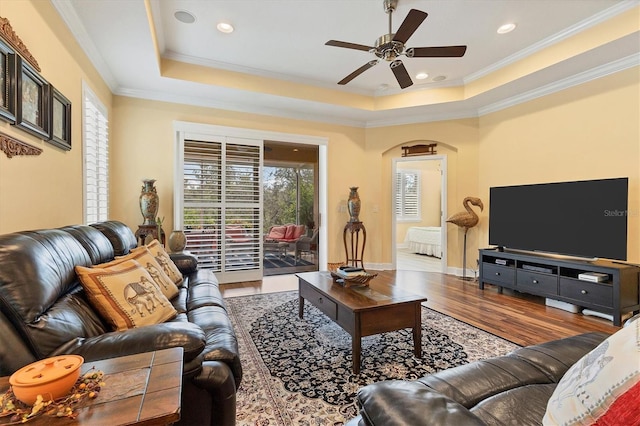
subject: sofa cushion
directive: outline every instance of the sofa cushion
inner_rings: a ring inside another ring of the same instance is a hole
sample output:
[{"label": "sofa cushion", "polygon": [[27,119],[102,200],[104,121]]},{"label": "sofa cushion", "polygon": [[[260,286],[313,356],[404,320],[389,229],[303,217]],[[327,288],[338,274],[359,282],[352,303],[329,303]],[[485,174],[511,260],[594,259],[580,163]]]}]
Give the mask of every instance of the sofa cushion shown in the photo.
[{"label": "sofa cushion", "polygon": [[272,226],[266,238],[270,240],[280,240],[285,238],[287,228],[286,224],[282,226]]},{"label": "sofa cushion", "polygon": [[378,426],[438,426],[463,425],[467,426],[486,425],[456,401],[447,397],[417,381],[390,380],[376,383],[362,388],[358,391],[357,398],[361,409],[360,413],[367,425]]},{"label": "sofa cushion", "polygon": [[96,268],[110,268],[116,270],[123,265],[129,260],[134,260],[141,264],[149,273],[159,289],[167,299],[171,299],[178,294],[178,288],[147,248],[144,246],[134,250],[126,256],[120,257],[110,262],[100,264],[93,266]]},{"label": "sofa cushion", "polygon": [[0,309],[12,323],[37,358],[46,358],[54,350],[69,340],[78,337],[86,337],[102,334],[107,330],[107,326],[85,298],[74,269],[75,265],[91,266],[90,257],[78,241],[68,233],[57,229],[19,232],[0,236],[0,305]]},{"label": "sofa cushion", "polygon": [[[183,276],[182,274],[158,240],[154,240],[150,243],[146,247],[156,259],[164,271],[171,279],[176,285],[182,284],[183,280]],[[141,247],[134,250],[140,250],[143,248]]]},{"label": "sofa cushion", "polygon": [[111,324],[114,330],[125,330],[131,328],[160,323],[175,317],[176,311],[168,300],[155,285],[152,278],[146,269],[134,260],[129,260],[117,265],[117,269],[89,268],[77,266],[76,270],[91,302],[107,322]]},{"label": "sofa cushion", "polygon": [[137,241],[135,235],[128,226],[121,222],[113,220],[91,224],[90,226],[96,228],[107,237],[112,244],[115,256],[120,256],[128,254],[131,250],[137,246]]},{"label": "sofa cushion", "polygon": [[294,238],[295,228],[296,230],[296,225],[290,224],[291,225],[287,225],[284,238],[286,240],[291,240]]},{"label": "sofa cushion", "polygon": [[640,321],[634,321],[609,337],[594,349],[585,355],[569,369],[559,382],[547,405],[547,409],[543,419],[543,424],[556,424],[589,425],[593,424],[612,425],[632,425],[640,424],[640,370]]}]

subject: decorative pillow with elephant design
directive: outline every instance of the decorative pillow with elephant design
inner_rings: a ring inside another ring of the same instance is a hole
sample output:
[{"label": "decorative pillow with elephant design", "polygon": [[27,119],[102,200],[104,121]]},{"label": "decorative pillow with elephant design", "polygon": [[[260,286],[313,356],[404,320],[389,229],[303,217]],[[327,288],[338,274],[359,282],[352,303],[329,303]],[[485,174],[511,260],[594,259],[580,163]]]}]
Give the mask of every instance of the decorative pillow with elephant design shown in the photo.
[{"label": "decorative pillow with elephant design", "polygon": [[75,269],[91,303],[101,315],[115,330],[119,331],[164,322],[175,317],[177,313],[174,307],[164,295],[147,270],[138,262],[134,260],[127,260],[112,268],[91,268],[76,266]]},{"label": "decorative pillow with elephant design", "polygon": [[171,278],[166,273],[163,268],[158,262],[155,257],[146,247],[142,246],[133,250],[128,255],[117,258],[111,262],[95,265],[92,268],[102,268],[119,269],[123,263],[129,260],[134,260],[138,262],[147,270],[158,287],[169,301],[176,296],[179,292],[178,288]]},{"label": "decorative pillow with elephant design", "polygon": [[[183,281],[183,275],[160,243],[156,238],[155,240],[145,246],[152,254],[168,276],[169,276],[174,283],[179,286]],[[131,251],[135,252],[143,248],[139,247]]]}]

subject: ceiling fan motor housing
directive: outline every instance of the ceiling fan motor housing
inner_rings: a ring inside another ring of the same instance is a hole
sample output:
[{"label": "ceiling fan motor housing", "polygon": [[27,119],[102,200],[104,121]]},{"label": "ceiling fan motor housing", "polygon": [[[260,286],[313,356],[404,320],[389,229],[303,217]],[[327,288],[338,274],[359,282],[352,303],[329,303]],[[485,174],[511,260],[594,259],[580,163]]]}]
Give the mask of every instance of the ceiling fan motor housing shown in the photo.
[{"label": "ceiling fan motor housing", "polygon": [[375,48],[373,52],[377,57],[389,61],[393,61],[399,56],[403,54],[404,50],[404,44],[398,41],[394,41],[393,38],[396,34],[392,33],[390,34],[386,34],[378,38],[375,44]]}]

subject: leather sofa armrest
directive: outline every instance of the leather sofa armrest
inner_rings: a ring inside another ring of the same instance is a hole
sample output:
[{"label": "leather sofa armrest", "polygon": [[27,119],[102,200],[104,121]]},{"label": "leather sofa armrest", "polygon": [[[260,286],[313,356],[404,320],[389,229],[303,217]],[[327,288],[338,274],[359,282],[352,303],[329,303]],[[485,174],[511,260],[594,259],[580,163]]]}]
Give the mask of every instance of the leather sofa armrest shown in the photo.
[{"label": "leather sofa armrest", "polygon": [[360,414],[363,419],[359,422],[371,426],[441,426],[459,425],[474,426],[485,426],[483,422],[466,408],[455,401],[427,387],[419,382],[411,381],[392,380],[380,382],[361,388],[358,393],[358,402],[361,408]]},{"label": "leather sofa armrest", "polygon": [[176,253],[170,253],[169,255],[171,259],[175,264],[183,275],[187,275],[196,271],[198,266],[198,262],[196,257],[188,252],[180,252]]},{"label": "leather sofa armrest", "polygon": [[83,356],[86,361],[90,361],[147,352],[181,346],[184,350],[184,359],[186,363],[196,358],[203,350],[205,346],[205,335],[201,328],[194,324],[183,322],[168,322],[160,324],[151,325],[122,331],[111,332],[88,338],[75,338],[55,350],[50,356],[62,354],[77,354]]}]

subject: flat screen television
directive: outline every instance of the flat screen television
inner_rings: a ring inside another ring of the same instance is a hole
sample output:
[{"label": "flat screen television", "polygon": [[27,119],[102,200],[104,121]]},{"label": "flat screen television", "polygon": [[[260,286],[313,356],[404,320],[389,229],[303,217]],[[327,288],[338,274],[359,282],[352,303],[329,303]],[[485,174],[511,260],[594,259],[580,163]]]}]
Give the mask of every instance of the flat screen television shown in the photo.
[{"label": "flat screen television", "polygon": [[603,258],[621,260],[627,260],[627,236],[628,178],[607,179],[496,187],[490,188],[489,231],[489,244],[509,249],[545,252],[587,258]]}]

